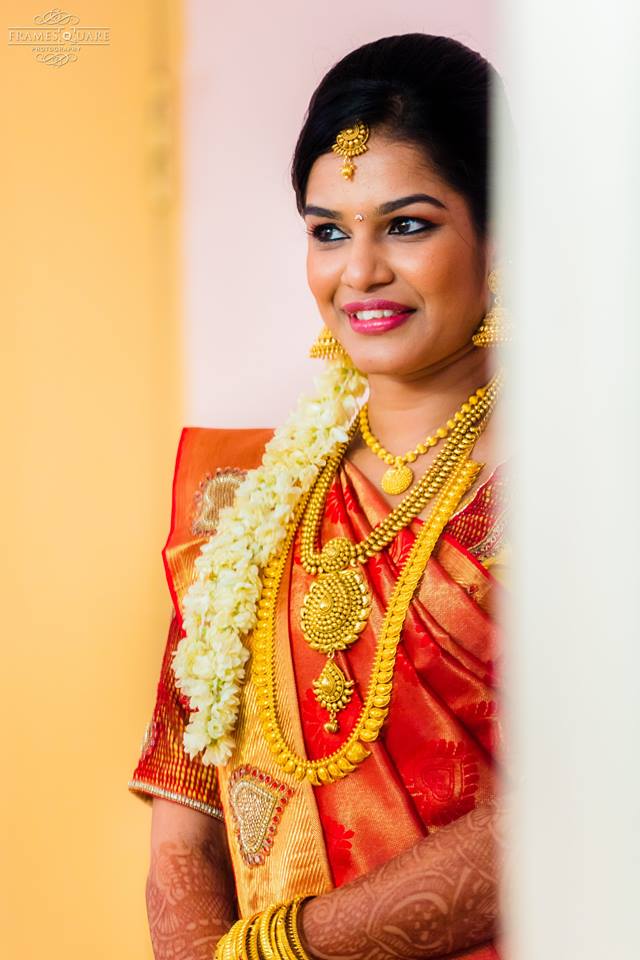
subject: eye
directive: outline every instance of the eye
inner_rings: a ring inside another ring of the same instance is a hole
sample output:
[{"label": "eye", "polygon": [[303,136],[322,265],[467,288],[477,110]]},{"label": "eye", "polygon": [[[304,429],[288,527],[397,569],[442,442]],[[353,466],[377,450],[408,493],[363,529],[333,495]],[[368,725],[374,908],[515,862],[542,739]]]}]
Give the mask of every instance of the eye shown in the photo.
[{"label": "eye", "polygon": [[[311,228],[307,228],[307,233],[314,238],[323,243],[330,243],[345,238],[346,235],[334,224],[330,223],[326,223],[317,225]],[[342,235],[339,236],[332,236],[330,235],[332,231],[336,231]]]},{"label": "eye", "polygon": [[[389,232],[390,234],[395,233],[402,235],[407,235],[427,232],[436,228],[438,224],[422,218],[410,217],[397,217],[392,222]],[[401,229],[402,227],[411,224],[418,224],[417,229]],[[396,225],[399,229],[397,230],[393,229]]]}]

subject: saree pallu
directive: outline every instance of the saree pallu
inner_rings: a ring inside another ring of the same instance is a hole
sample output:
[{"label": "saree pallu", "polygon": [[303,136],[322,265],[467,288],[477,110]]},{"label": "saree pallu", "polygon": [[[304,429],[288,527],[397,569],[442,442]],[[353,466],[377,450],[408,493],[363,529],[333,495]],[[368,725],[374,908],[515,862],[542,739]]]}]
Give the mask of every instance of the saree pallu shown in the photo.
[{"label": "saree pallu", "polygon": [[[500,649],[496,612],[500,606],[501,578],[506,552],[504,521],[507,501],[504,468],[500,466],[454,514],[438,541],[408,608],[397,653],[389,714],[369,757],[342,780],[319,786],[297,781],[276,763],[263,737],[250,667],[243,691],[234,754],[225,767],[216,770],[185,760],[197,772],[190,789],[209,778],[207,801],[224,817],[242,916],[298,894],[322,893],[372,870],[495,795],[495,753],[500,740],[496,669]],[[366,627],[351,648],[336,654],[336,663],[354,684],[353,698],[339,716],[340,731],[334,735],[323,728],[328,716],[315,699],[312,685],[327,660],[307,645],[300,628],[301,601],[314,580],[300,564],[298,530],[286,562],[276,610],[275,668],[278,717],[286,743],[298,753],[315,760],[337,750],[356,723],[368,685],[375,646],[389,597],[422,522],[418,518],[363,567],[372,597],[372,608]],[[223,486],[228,483],[227,497],[250,463],[251,431],[184,431],[175,479],[172,530],[163,555],[178,617],[202,538],[193,533],[203,529],[203,503],[209,502],[209,530],[215,529],[216,505],[224,505]],[[381,494],[353,464],[344,461],[328,494],[320,542],[339,536],[361,540],[390,509]],[[486,944],[458,955],[483,960],[499,956],[492,945]],[[256,465],[264,447],[265,432],[254,432]],[[173,752],[179,757],[180,724],[173,724]],[[183,728],[188,706],[177,694]],[[145,783],[144,770],[138,770],[133,781]],[[245,441],[244,458],[233,442]]]}]

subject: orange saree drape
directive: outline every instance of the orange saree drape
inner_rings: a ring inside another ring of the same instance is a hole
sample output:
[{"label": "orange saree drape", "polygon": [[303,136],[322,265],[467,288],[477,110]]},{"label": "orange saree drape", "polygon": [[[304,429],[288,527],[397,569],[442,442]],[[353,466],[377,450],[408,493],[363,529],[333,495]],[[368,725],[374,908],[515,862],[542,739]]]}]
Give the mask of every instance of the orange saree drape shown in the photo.
[{"label": "orange saree drape", "polygon": [[[227,765],[216,772],[185,759],[190,786],[174,790],[174,798],[188,803],[208,777],[204,794],[196,798],[224,816],[242,914],[298,893],[321,893],[366,873],[495,795],[495,755],[500,739],[496,669],[500,650],[498,623],[506,546],[503,522],[507,505],[505,470],[500,466],[450,520],[428,563],[406,617],[396,661],[390,714],[369,756],[353,773],[334,783],[316,787],[288,776],[274,761],[262,738],[250,673],[244,688],[238,728],[238,747]],[[368,683],[374,649],[387,601],[422,521],[414,520],[385,550],[370,559],[364,568],[374,601],[368,624],[350,649],[336,655],[336,662],[355,684],[353,699],[341,714],[338,734],[325,732],[326,713],[315,701],[312,685],[326,659],[307,645],[300,629],[300,607],[313,578],[300,566],[298,530],[285,570],[278,607],[276,638],[276,674],[279,715],[288,744],[314,760],[337,749],[356,721]],[[257,463],[266,438],[263,430],[243,456],[233,449],[233,433],[247,445],[248,431],[184,431],[174,489],[174,517],[164,559],[178,613],[203,536],[194,536],[203,504],[203,478],[220,492],[230,473]],[[329,491],[321,534],[322,542],[338,535],[361,540],[389,509],[381,494],[355,466],[345,461]],[[158,795],[158,773],[139,766],[134,777],[138,792]],[[186,705],[176,696],[176,714],[170,735],[173,754],[185,762],[177,741],[186,717]],[[493,945],[484,943],[459,955],[480,960],[499,957]],[[146,754],[147,765],[167,747],[169,733]],[[223,432],[228,449],[220,448]]]}]

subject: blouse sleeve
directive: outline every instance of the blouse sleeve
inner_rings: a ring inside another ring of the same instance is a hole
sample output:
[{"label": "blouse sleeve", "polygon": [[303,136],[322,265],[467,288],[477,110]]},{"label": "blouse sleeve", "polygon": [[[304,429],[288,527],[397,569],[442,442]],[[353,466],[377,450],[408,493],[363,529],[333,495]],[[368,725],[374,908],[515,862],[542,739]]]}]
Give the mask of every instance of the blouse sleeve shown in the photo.
[{"label": "blouse sleeve", "polygon": [[170,622],[153,712],[145,731],[138,761],[128,786],[129,790],[148,802],[155,796],[175,801],[223,820],[216,769],[213,765],[204,766],[200,753],[192,760],[183,748],[183,735],[188,717],[188,703],[176,686],[172,665],[172,655],[181,637],[180,619],[174,611]]},{"label": "blouse sleeve", "polygon": [[182,635],[182,600],[194,577],[195,560],[205,540],[215,532],[220,510],[233,502],[235,491],[248,470],[259,465],[267,441],[273,434],[272,429],[184,428],[181,434],[174,473],[170,532],[162,553],[173,607],[157,690],[155,706],[145,732],[138,761],[127,788],[149,802],[153,796],[174,800],[218,818],[223,819],[216,766],[203,764],[200,753],[192,760],[183,748],[183,736],[189,715],[189,701],[176,686],[172,665],[172,657]]}]

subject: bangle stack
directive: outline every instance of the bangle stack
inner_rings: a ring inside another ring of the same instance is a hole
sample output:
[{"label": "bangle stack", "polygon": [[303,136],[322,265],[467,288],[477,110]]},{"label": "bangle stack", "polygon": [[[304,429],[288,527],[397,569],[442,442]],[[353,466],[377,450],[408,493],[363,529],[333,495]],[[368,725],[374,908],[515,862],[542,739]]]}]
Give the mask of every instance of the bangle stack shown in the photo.
[{"label": "bangle stack", "polygon": [[311,960],[302,945],[298,929],[298,913],[302,902],[311,898],[299,896],[289,901],[278,902],[257,913],[237,921],[223,937],[218,941],[213,960]]}]

